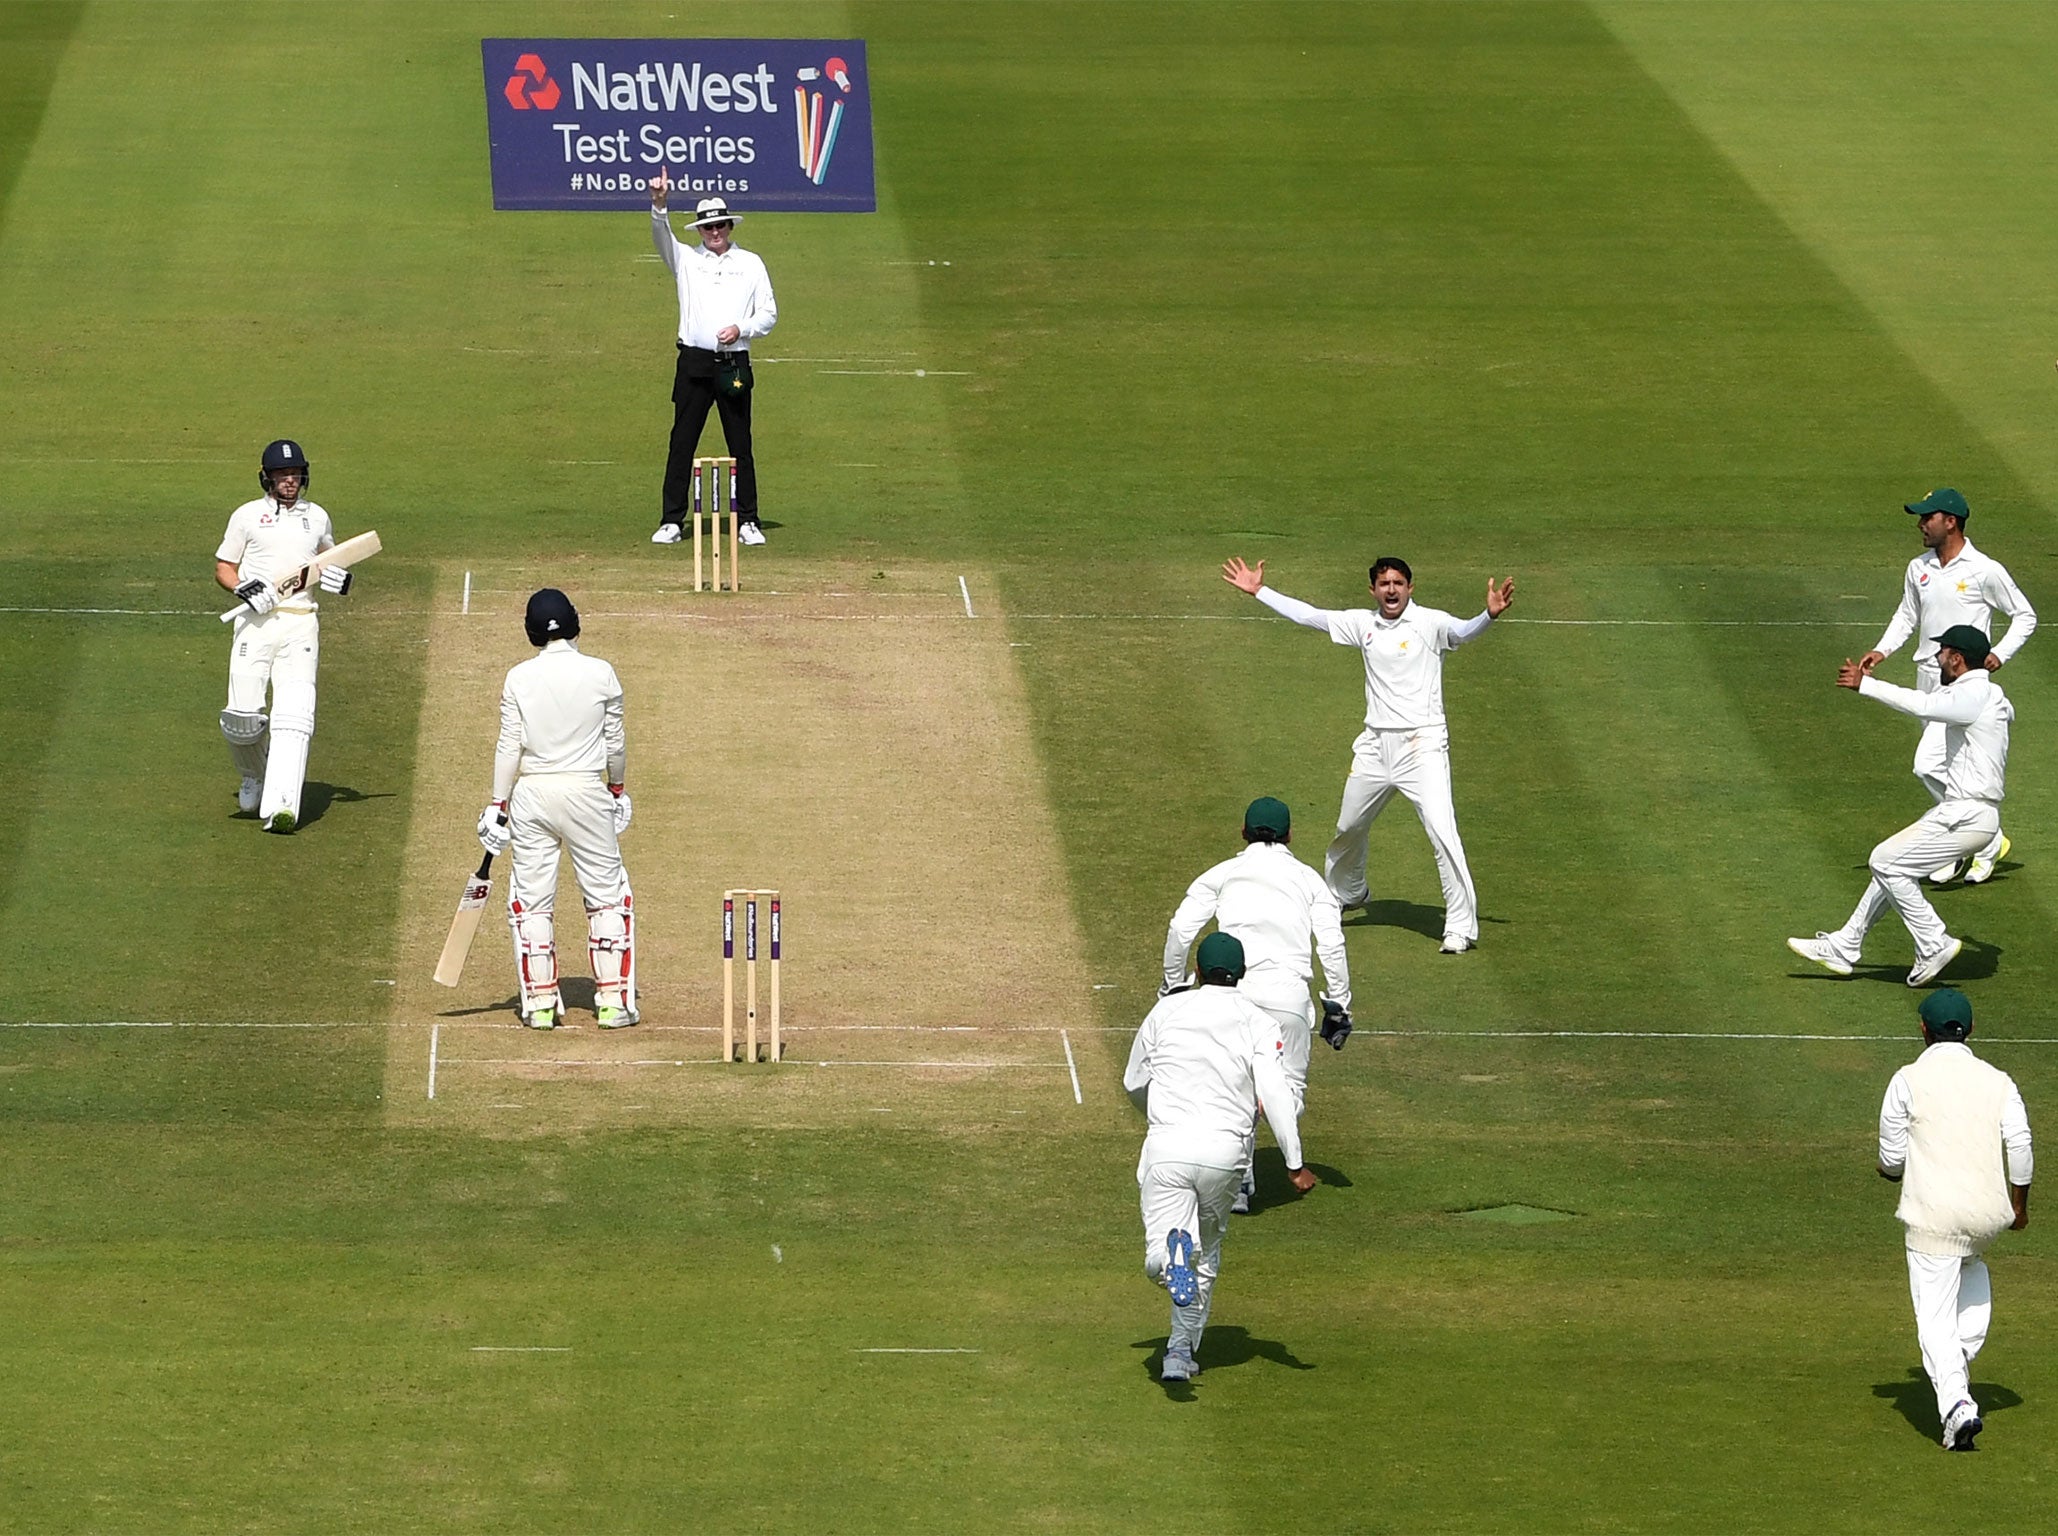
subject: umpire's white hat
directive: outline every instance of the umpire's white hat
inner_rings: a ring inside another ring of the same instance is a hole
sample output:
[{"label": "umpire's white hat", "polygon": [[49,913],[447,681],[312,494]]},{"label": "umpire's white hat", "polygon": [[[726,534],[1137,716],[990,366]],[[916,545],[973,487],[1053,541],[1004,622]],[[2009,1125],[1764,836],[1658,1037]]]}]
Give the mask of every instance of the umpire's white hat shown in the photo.
[{"label": "umpire's white hat", "polygon": [[696,206],[696,218],[690,227],[699,228],[715,223],[739,223],[742,216],[731,211],[725,201],[717,196],[700,200]]}]

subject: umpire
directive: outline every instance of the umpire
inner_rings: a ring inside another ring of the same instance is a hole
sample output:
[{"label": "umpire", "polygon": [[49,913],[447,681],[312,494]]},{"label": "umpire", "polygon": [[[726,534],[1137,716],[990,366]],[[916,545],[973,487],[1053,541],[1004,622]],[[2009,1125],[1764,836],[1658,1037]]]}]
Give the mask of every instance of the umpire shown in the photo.
[{"label": "umpire", "polygon": [[748,342],[771,331],[778,314],[768,271],[759,256],[731,244],[732,229],[740,219],[719,196],[700,200],[692,227],[701,235],[698,247],[682,243],[673,232],[667,210],[668,180],[662,176],[650,180],[653,244],[675,278],[680,310],[673,400],[675,411],[663,486],[661,520],[651,542],[665,544],[679,543],[692,489],[694,459],[710,406],[719,411],[725,442],[736,462],[735,507],[742,543],[763,545],[751,430],[752,375]]}]

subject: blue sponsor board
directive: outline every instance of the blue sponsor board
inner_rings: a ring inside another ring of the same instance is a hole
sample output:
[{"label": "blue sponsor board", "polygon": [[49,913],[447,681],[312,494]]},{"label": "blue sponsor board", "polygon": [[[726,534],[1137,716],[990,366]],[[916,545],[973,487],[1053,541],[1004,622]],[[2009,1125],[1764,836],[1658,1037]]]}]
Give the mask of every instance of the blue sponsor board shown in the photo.
[{"label": "blue sponsor board", "polygon": [[699,197],[721,195],[742,211],[870,212],[875,210],[873,147],[864,43],[858,40],[531,39],[482,40],[495,209],[627,209],[647,207],[650,181],[662,171],[673,181],[672,207],[689,209]]}]

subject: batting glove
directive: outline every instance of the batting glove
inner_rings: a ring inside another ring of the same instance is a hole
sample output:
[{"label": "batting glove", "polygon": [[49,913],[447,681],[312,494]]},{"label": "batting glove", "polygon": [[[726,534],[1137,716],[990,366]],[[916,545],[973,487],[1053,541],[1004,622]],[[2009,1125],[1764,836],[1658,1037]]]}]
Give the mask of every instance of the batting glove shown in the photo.
[{"label": "batting glove", "polygon": [[318,577],[319,586],[325,591],[339,596],[349,593],[354,575],[350,569],[338,566],[325,566],[320,571]]},{"label": "batting glove", "polygon": [[477,834],[482,847],[489,855],[497,855],[506,850],[512,840],[506,802],[495,801],[488,804],[481,813],[477,825]]},{"label": "batting glove", "polygon": [[261,616],[273,610],[278,600],[276,591],[269,582],[261,578],[254,578],[243,583],[234,589],[234,595],[249,608],[253,615]]},{"label": "batting glove", "polygon": [[618,837],[630,825],[632,814],[631,800],[622,785],[609,785],[610,793],[614,797],[613,806],[614,830]]},{"label": "batting glove", "polygon": [[1326,997],[1322,999],[1323,1019],[1320,1029],[1321,1037],[1335,1050],[1343,1049],[1352,1032],[1352,1018],[1350,1012],[1335,1000]]}]

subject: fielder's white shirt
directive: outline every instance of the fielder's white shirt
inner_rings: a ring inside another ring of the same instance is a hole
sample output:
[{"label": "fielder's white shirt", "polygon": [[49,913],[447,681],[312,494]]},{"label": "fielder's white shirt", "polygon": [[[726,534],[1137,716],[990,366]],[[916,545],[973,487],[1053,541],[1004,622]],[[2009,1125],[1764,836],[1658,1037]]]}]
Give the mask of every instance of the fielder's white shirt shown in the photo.
[{"label": "fielder's white shirt", "polygon": [[[274,584],[335,544],[330,516],[318,505],[302,499],[282,509],[273,497],[268,496],[242,504],[232,513],[215,559],[236,564],[240,582],[261,578]],[[274,611],[315,613],[314,584],[310,582],[308,590],[281,598]]]},{"label": "fielder's white shirt", "polygon": [[699,245],[682,242],[674,233],[666,210],[652,207],[653,244],[675,278],[680,308],[679,343],[712,351],[718,349],[717,332],[730,325],[738,326],[740,335],[733,347],[747,350],[749,342],[770,332],[777,320],[776,304],[767,268],[759,256],[733,245],[719,257]]},{"label": "fielder's white shirt", "polygon": [[1978,551],[1968,539],[1956,557],[1945,564],[1934,550],[1926,549],[1908,564],[1901,601],[1874,650],[1889,656],[1913,634],[1918,640],[1913,656],[1917,666],[1935,667],[1935,637],[1958,623],[1972,626],[1991,639],[1993,615],[1997,612],[2009,618],[2009,627],[1992,652],[2004,663],[2011,659],[2036,629],[2037,617],[2031,605],[2002,564]]},{"label": "fielder's white shirt", "polygon": [[1928,692],[1891,685],[1869,675],[1861,681],[1858,692],[1924,721],[1943,721],[1945,762],[1942,776],[1946,800],[1976,800],[1998,805],[2005,795],[2005,773],[2014,708],[2004,692],[1983,667],[1967,671],[1955,681]]},{"label": "fielder's white shirt", "polygon": [[1210,919],[1242,943],[1248,967],[1241,989],[1250,996],[1305,1003],[1313,973],[1311,947],[1318,949],[1329,996],[1348,1011],[1351,998],[1340,906],[1323,877],[1280,844],[1252,843],[1236,856],[1207,870],[1191,884],[1170,923],[1163,956],[1165,983],[1177,987],[1183,979],[1190,946]]},{"label": "fielder's white shirt", "polygon": [[1963,1042],[1937,1041],[1893,1076],[1884,1099],[1879,1122],[1879,1162],[1884,1171],[1905,1173],[1898,1215],[1907,1227],[1908,1246],[1918,1252],[1965,1255],[1976,1252],[2013,1221],[2013,1208],[2004,1183],[2028,1187],[2034,1179],[2031,1129],[2019,1090],[2010,1075],[1981,1060]]},{"label": "fielder's white shirt", "polygon": [[494,800],[506,800],[518,774],[605,773],[608,784],[624,783],[626,746],[622,686],[610,663],[583,655],[573,640],[554,640],[545,645],[537,656],[514,667],[506,675],[501,702],[501,726],[496,748]]},{"label": "fielder's white shirt", "polygon": [[1203,984],[1159,1000],[1138,1029],[1124,1077],[1124,1088],[1133,1094],[1148,1087],[1148,1130],[1138,1174],[1153,1161],[1185,1161],[1222,1169],[1242,1168],[1260,1102],[1290,1170],[1303,1165],[1293,1094],[1282,1065],[1285,1047],[1277,1021],[1233,988]]},{"label": "fielder's white shirt", "polygon": [[1446,724],[1441,684],[1443,654],[1484,632],[1492,617],[1485,612],[1462,622],[1449,613],[1410,602],[1393,621],[1370,609],[1320,610],[1262,585],[1256,597],[1274,610],[1304,626],[1326,631],[1334,643],[1359,648],[1365,662],[1367,730],[1413,730]]}]

